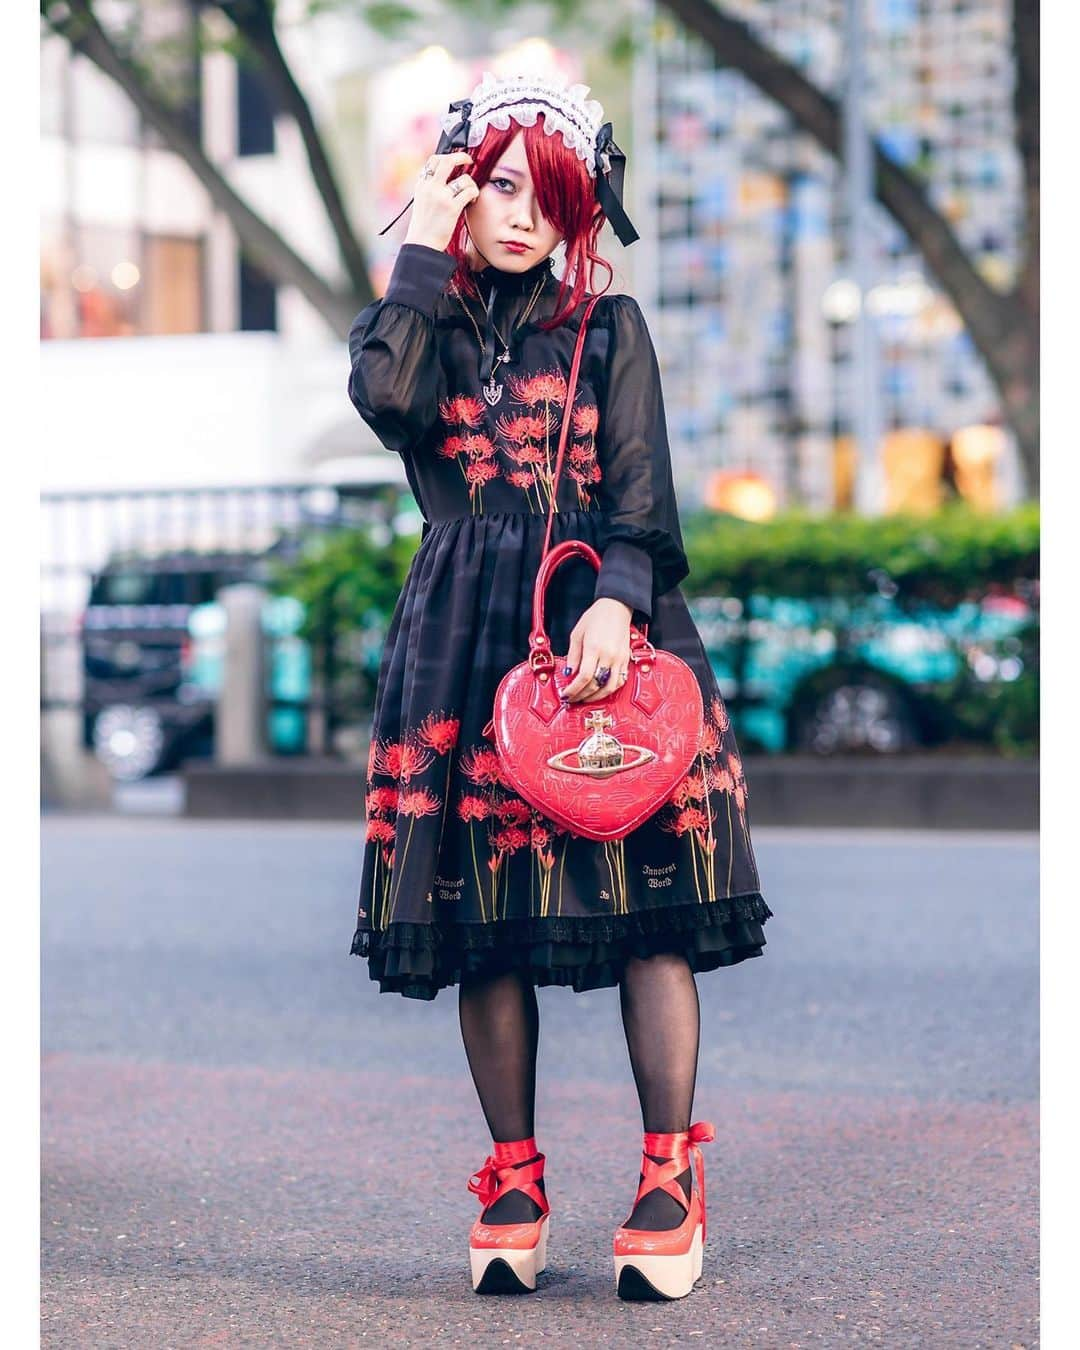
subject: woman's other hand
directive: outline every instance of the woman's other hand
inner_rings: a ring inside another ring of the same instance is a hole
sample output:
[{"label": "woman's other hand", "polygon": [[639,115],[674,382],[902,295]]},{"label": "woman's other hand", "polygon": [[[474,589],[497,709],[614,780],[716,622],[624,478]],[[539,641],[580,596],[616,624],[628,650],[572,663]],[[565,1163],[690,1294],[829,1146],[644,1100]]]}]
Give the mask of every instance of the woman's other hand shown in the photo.
[{"label": "woman's other hand", "polygon": [[[630,647],[629,634],[633,610],[621,601],[605,597],[596,600],[582,615],[572,631],[565,664],[569,667],[572,677],[561,690],[561,696],[570,703],[597,701],[621,687],[629,667]],[[598,685],[594,678],[596,670],[605,667],[611,670],[610,678],[602,685]]]},{"label": "woman's other hand", "polygon": [[[429,157],[415,187],[409,228],[404,242],[423,245],[445,251],[463,209],[477,199],[480,189],[468,173],[462,173],[451,182],[448,176],[459,167],[473,164],[473,157],[466,151],[460,150],[446,154],[434,154]],[[426,170],[434,171],[425,177]]]}]

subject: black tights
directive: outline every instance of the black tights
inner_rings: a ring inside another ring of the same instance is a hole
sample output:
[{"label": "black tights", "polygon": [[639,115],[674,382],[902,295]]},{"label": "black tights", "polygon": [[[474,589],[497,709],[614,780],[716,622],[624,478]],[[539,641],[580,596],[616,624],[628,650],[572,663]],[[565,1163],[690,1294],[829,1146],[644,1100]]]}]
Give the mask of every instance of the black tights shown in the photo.
[{"label": "black tights", "polygon": [[[647,958],[628,958],[620,983],[620,1004],[624,1029],[645,1131],[671,1133],[686,1130],[690,1125],[698,1058],[700,1014],[696,982],[685,957],[677,953],[660,953]],[[459,1018],[467,1058],[492,1140],[509,1141],[533,1136],[539,1019],[535,987],[517,971],[492,976],[463,978],[459,988]],[[654,1190],[636,1206],[627,1220],[627,1226],[660,1229],[678,1226],[685,1212],[667,1192]],[[534,1201],[519,1191],[511,1191],[484,1212],[484,1219],[498,1224],[536,1219],[539,1211]],[[689,1169],[678,1178],[687,1196],[691,1190]]]}]

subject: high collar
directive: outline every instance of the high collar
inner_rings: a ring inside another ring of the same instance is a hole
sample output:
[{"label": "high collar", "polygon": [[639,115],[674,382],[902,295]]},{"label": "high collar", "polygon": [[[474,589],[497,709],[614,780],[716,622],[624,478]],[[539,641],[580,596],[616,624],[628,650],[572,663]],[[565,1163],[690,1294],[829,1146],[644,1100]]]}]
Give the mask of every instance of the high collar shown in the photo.
[{"label": "high collar", "polygon": [[472,275],[482,295],[487,299],[493,288],[501,295],[518,295],[531,292],[540,278],[546,279],[551,273],[553,266],[553,258],[549,255],[543,260],[527,270],[520,272],[505,271],[489,264]]}]

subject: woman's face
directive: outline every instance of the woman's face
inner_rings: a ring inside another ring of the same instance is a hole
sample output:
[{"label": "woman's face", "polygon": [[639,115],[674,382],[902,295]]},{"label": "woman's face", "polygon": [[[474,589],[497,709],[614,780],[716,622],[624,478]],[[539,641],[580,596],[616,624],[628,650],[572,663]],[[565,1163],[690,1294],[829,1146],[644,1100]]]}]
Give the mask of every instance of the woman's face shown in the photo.
[{"label": "woman's face", "polygon": [[[520,131],[499,158],[487,183],[481,187],[478,197],[464,212],[470,240],[467,250],[471,265],[476,271],[489,263],[506,272],[524,272],[543,261],[561,241],[561,235],[541,214],[536,200],[532,176],[529,169],[523,136]],[[519,250],[506,247],[511,243],[527,245]]]}]

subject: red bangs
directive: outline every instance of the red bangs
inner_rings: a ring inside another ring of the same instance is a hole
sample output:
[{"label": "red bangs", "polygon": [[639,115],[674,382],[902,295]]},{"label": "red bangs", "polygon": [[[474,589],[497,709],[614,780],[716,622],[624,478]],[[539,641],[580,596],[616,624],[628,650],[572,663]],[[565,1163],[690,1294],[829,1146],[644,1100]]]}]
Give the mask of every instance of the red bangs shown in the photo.
[{"label": "red bangs", "polygon": [[[566,264],[552,318],[539,326],[549,329],[563,322],[590,292],[594,266],[599,265],[608,271],[606,290],[615,275],[611,266],[597,251],[597,238],[606,218],[595,197],[595,181],[576,152],[566,146],[560,133],[549,135],[544,131],[544,114],[539,114],[535,125],[522,128],[514,120],[504,132],[489,126],[483,140],[470,151],[475,162],[451,173],[450,182],[461,172],[468,171],[481,189],[488,181],[495,164],[520,131],[523,135],[527,159],[541,213],[563,238],[566,252]],[[465,252],[466,225],[463,211],[446,250],[459,262],[454,278],[460,288],[468,294],[478,295]]]}]

